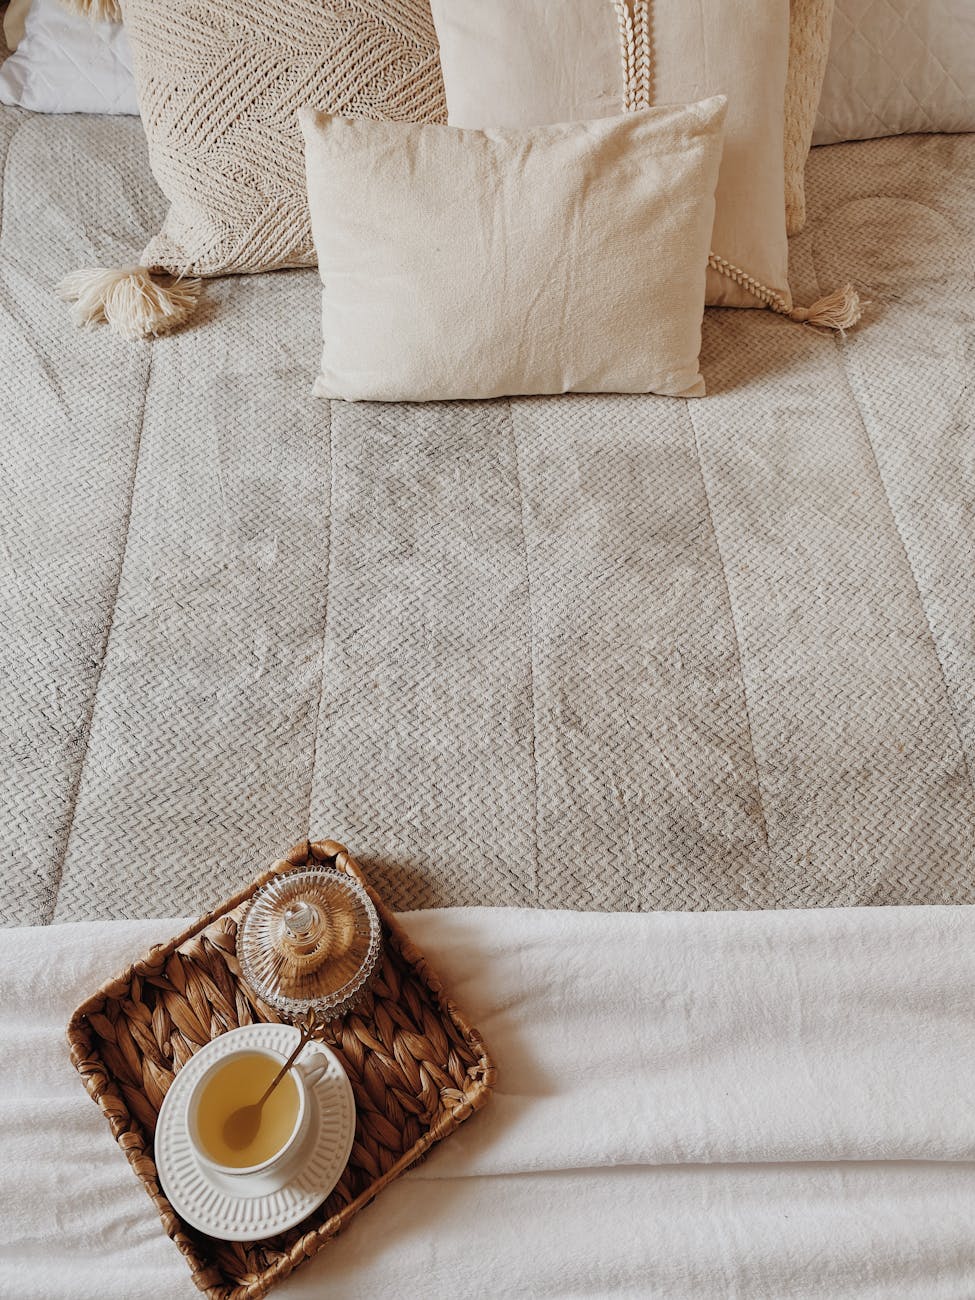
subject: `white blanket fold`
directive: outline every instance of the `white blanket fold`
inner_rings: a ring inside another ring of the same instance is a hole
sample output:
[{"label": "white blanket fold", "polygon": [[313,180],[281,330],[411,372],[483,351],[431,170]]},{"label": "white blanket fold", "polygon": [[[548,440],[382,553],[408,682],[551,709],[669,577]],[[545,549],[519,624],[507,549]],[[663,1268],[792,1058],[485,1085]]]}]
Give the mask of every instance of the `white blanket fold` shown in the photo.
[{"label": "white blanket fold", "polygon": [[[485,1037],[501,1068],[498,1093],[487,1108],[359,1216],[349,1231],[278,1290],[283,1296],[461,1295],[719,1297],[971,1297],[975,1292],[975,1034],[975,909],[930,907],[779,912],[611,914],[469,909],[407,914],[405,923]],[[62,1030],[74,1005],[106,976],[184,924],[180,921],[132,921],[6,931],[0,957],[0,1047],[5,1071],[0,1103],[0,1202],[4,1207],[0,1294],[21,1300],[130,1300],[196,1294],[185,1268],[68,1061]]]}]

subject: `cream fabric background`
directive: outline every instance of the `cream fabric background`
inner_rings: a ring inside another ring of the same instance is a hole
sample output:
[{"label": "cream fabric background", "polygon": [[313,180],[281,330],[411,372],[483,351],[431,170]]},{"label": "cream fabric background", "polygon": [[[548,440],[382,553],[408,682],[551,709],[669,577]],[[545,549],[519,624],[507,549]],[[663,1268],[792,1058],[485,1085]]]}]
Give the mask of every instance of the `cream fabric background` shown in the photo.
[{"label": "cream fabric background", "polygon": [[701,395],[704,387],[698,370],[705,269],[726,102],[719,96],[685,108],[661,108],[583,123],[482,131],[344,119],[303,109],[309,199],[323,289],[323,359],[316,391],[320,396],[386,401],[470,398],[570,392],[655,392],[668,395]]},{"label": "cream fabric background", "polygon": [[813,141],[818,144],[907,133],[975,131],[975,0],[837,0],[832,40]]},{"label": "cream fabric background", "polygon": [[10,0],[3,14],[3,36],[8,50],[15,51],[24,33],[26,16],[30,6],[31,0]]},{"label": "cream fabric background", "polygon": [[[657,104],[684,103],[717,93],[729,97],[724,152],[717,189],[713,250],[782,295],[791,304],[784,205],[783,117],[789,47],[789,0],[651,0],[651,100]],[[623,90],[619,33],[611,0],[573,0],[557,5],[539,0],[432,0],[432,10],[439,39],[449,121],[461,127],[510,126],[573,120],[619,112]],[[706,300],[714,305],[758,306],[751,294],[709,268]]]}]

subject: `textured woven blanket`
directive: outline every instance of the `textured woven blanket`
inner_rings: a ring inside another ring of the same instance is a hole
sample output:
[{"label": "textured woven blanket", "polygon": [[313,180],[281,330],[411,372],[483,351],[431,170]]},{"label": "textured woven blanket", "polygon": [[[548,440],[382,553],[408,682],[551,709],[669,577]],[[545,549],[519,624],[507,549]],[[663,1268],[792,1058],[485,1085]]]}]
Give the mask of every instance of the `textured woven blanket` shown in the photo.
[{"label": "textured woven blanket", "polygon": [[412,407],[326,404],[309,396],[320,339],[316,274],[302,271],[210,283],[197,327],[147,345],[74,330],[52,287],[71,268],[134,261],[165,209],[148,173],[139,122],[5,113],[0,118],[4,186],[0,234],[0,806],[1,917],[8,923],[199,912],[309,831],[345,840],[397,907],[484,903],[596,909],[698,909],[975,900],[975,700],[972,250],[975,245],[975,136],[908,138],[820,149],[809,162],[809,226],[792,244],[792,283],[801,302],[851,277],[874,304],[862,329],[842,341],[759,312],[710,312],[702,360],[712,396],[696,403],[644,397],[570,397]]}]

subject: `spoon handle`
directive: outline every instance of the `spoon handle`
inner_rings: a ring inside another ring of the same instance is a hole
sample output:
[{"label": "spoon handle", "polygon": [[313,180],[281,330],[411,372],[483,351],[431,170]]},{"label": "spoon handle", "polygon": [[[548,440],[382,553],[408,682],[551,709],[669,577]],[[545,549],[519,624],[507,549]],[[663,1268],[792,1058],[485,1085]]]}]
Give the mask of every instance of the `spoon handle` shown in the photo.
[{"label": "spoon handle", "polygon": [[262,1106],[294,1063],[298,1056],[311,1038],[311,1034],[305,1027],[299,1027],[300,1036],[298,1044],[272,1081],[256,1104],[258,1107]]}]

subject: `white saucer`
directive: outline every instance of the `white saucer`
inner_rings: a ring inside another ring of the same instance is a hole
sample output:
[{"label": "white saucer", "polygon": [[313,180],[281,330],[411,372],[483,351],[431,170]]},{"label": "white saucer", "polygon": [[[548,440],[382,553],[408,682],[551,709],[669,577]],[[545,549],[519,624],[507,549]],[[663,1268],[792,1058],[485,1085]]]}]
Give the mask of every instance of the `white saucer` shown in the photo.
[{"label": "white saucer", "polygon": [[351,1085],[336,1055],[320,1043],[310,1043],[305,1051],[325,1054],[330,1066],[319,1081],[309,1087],[311,1118],[308,1136],[282,1169],[263,1175],[228,1176],[207,1169],[196,1159],[187,1132],[186,1116],[189,1093],[202,1072],[218,1058],[242,1047],[264,1047],[287,1057],[296,1045],[298,1030],[289,1025],[260,1023],[226,1033],[198,1051],[176,1075],[160,1108],[155,1136],[155,1158],[161,1186],[177,1213],[190,1225],[217,1239],[245,1242],[272,1236],[298,1224],[328,1197],[347,1165],[355,1135],[355,1103]]}]

